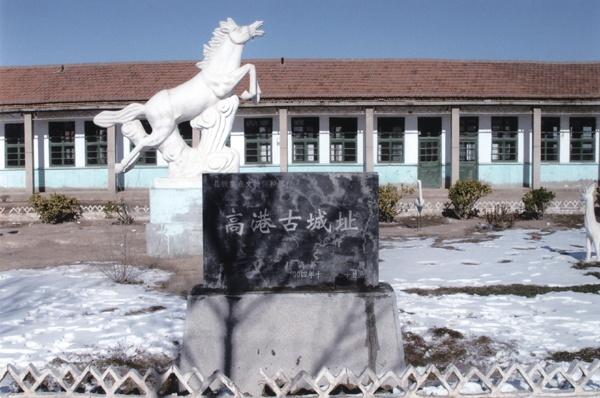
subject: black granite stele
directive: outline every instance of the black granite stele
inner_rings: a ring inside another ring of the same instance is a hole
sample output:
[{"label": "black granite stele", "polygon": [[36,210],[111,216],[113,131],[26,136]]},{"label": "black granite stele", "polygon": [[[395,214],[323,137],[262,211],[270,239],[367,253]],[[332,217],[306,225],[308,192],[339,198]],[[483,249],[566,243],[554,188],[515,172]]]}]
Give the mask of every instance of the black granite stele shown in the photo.
[{"label": "black granite stele", "polygon": [[282,288],[350,286],[374,287],[378,285],[378,175],[374,173],[234,173],[203,174],[204,282],[204,288],[244,291]]}]

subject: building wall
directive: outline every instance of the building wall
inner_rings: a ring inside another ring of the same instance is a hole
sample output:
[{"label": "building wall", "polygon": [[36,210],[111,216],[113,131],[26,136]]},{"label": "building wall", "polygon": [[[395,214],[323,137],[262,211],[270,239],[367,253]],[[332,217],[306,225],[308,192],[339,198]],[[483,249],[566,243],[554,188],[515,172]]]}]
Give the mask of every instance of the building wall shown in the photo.
[{"label": "building wall", "polygon": [[[364,136],[366,128],[365,114],[351,107],[346,113],[343,108],[337,108],[335,113],[317,108],[309,113],[296,113],[294,107],[290,107],[287,116],[288,172],[364,172]],[[86,166],[85,121],[92,120],[92,116],[83,117],[45,118],[41,112],[34,121],[34,161],[36,186],[46,190],[75,189],[105,189],[108,185],[108,172],[106,166]],[[475,116],[479,117],[478,150],[478,179],[496,188],[518,188],[530,186],[532,166],[532,117],[530,113],[506,112],[462,112],[460,116]],[[395,111],[376,112],[374,118],[373,156],[374,171],[380,174],[380,184],[413,184],[419,173],[419,142],[418,117],[442,117],[442,127],[440,155],[443,186],[448,186],[451,173],[451,117],[449,111],[438,113],[434,111],[413,112],[400,109]],[[241,161],[241,172],[280,172],[281,137],[279,117],[275,111],[252,114],[252,108],[246,108],[234,121],[230,140],[232,148],[239,150]],[[571,187],[600,179],[598,160],[600,156],[598,115],[591,115],[596,118],[594,162],[570,162],[570,117],[590,117],[589,114],[566,113],[547,115],[542,112],[542,116],[560,117],[560,154],[558,162],[541,164],[541,182],[544,187]],[[271,163],[262,165],[247,164],[245,154],[244,118],[272,117]],[[331,117],[355,117],[357,121],[357,141],[356,162],[348,163],[333,163],[330,158],[330,146],[329,121]],[[293,152],[292,117],[319,117],[319,163],[293,163]],[[404,163],[378,162],[378,117],[405,117],[404,142]],[[518,116],[517,159],[512,162],[498,162],[492,160],[492,116]],[[49,125],[51,121],[75,121],[75,162],[73,166],[56,167],[50,166]],[[22,119],[4,119],[0,120],[0,188],[25,189],[25,168],[10,168],[6,164],[5,124],[10,123],[21,123]],[[126,188],[151,187],[155,178],[167,176],[167,163],[158,152],[156,165],[137,166],[120,179],[120,184]],[[117,127],[117,139],[116,157],[119,162],[130,150],[129,142]]]}]

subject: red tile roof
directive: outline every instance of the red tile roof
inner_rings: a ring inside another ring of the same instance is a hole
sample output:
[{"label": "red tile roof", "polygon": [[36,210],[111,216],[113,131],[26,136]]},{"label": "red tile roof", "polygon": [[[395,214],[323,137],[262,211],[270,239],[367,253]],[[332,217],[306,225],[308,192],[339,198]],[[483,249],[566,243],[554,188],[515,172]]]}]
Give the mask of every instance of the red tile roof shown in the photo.
[{"label": "red tile roof", "polygon": [[[486,99],[512,101],[538,100],[579,101],[587,102],[600,100],[600,62],[567,63],[506,61],[475,61],[388,59],[379,60],[301,59],[270,60],[244,60],[243,63],[255,63],[262,93],[261,102],[268,103],[319,101],[392,101],[451,100],[480,101]],[[14,108],[49,108],[53,107],[118,105],[135,101],[143,102],[162,89],[171,88],[186,81],[199,72],[193,61],[177,62],[148,62],[9,67],[0,67],[0,110]],[[238,88],[238,95],[247,87],[247,77]]]}]

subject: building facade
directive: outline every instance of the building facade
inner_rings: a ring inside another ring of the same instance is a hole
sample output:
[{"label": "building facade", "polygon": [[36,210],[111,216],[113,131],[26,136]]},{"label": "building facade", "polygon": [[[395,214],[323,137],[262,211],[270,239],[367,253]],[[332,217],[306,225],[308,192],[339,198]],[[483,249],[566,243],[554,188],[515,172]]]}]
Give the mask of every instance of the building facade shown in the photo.
[{"label": "building facade", "polygon": [[[380,174],[380,183],[411,184],[419,178],[427,188],[446,188],[459,179],[476,179],[498,188],[574,187],[599,178],[600,63],[558,63],[419,60],[247,60],[256,65],[262,94],[259,105],[241,101],[228,145],[241,153],[241,172],[345,172],[374,171]],[[165,62],[68,65],[0,68],[0,189],[40,190],[145,188],[153,186],[153,179],[167,175],[167,164],[155,150],[144,153],[132,171],[115,177],[114,166],[132,147],[118,127],[105,129],[93,125],[92,118],[104,109],[119,109],[132,102],[144,102],[160,90],[181,84],[199,72],[192,62]],[[180,125],[180,135],[191,145],[197,145],[203,132],[193,131],[187,122]],[[238,89],[241,93],[248,82],[242,81]]]}]

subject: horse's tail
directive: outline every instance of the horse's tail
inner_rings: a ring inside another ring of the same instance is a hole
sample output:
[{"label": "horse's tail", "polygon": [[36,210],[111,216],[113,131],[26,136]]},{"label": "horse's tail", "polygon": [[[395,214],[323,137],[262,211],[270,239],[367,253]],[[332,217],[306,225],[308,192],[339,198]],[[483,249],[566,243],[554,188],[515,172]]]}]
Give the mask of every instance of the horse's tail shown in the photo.
[{"label": "horse's tail", "polygon": [[145,105],[137,103],[132,103],[123,109],[118,111],[104,111],[100,113],[93,119],[95,124],[101,127],[110,127],[116,124],[123,124],[127,122],[135,120],[139,116],[145,114]]}]

